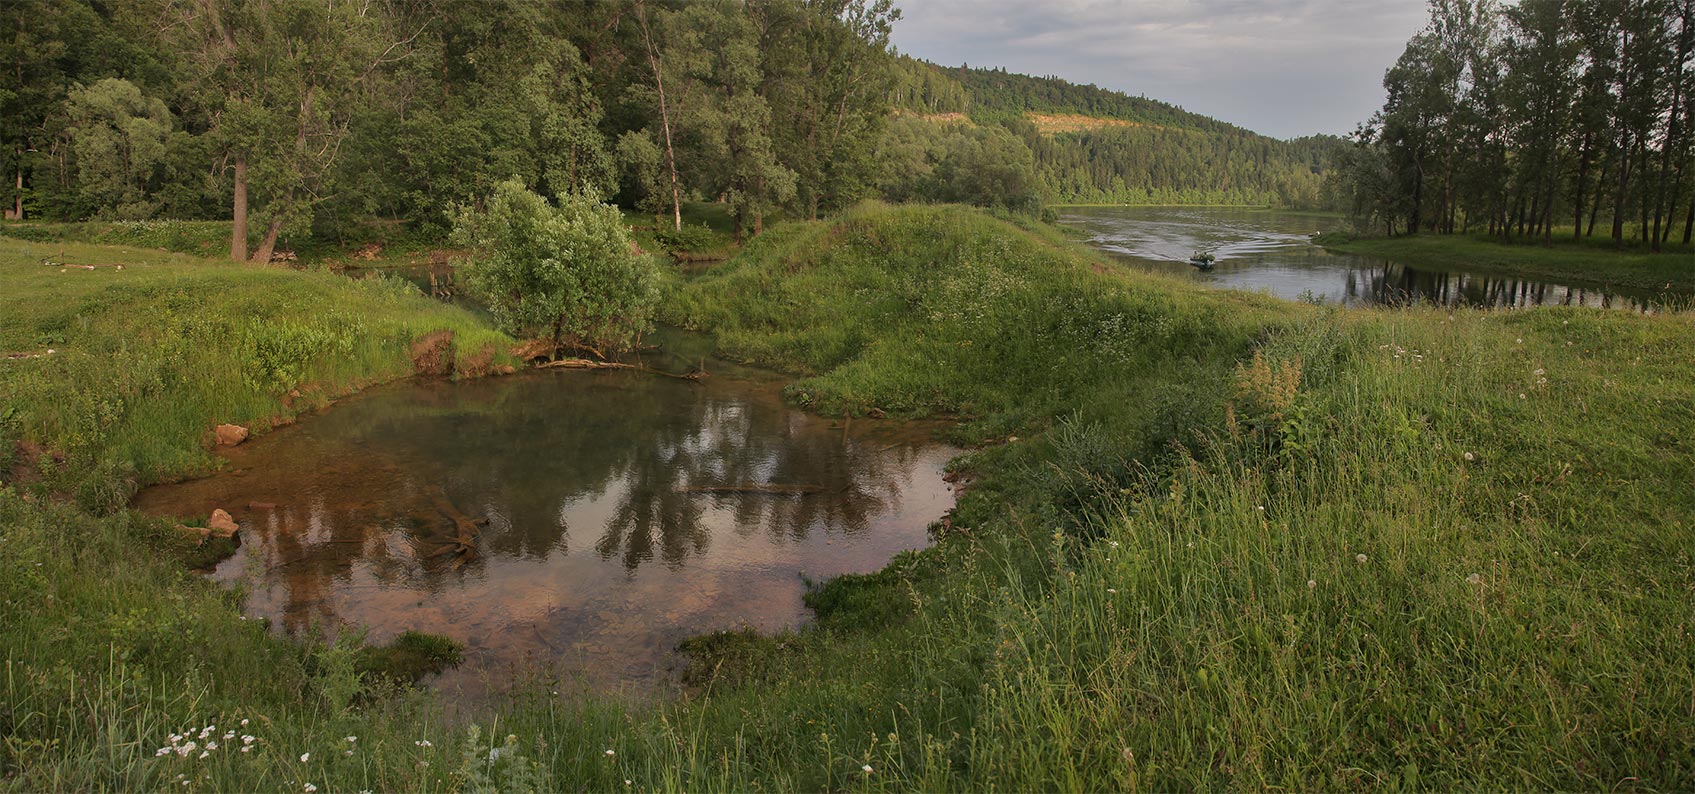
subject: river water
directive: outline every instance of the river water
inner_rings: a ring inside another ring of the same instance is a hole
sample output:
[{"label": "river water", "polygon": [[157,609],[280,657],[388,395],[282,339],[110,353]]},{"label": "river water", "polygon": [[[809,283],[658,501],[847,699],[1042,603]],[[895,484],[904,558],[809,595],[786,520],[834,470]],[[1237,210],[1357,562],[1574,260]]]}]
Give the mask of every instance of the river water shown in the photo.
[{"label": "river water", "polygon": [[[1318,300],[1352,306],[1401,305],[1420,302],[1481,307],[1519,307],[1549,305],[1575,305],[1643,311],[1656,307],[1653,293],[1567,284],[1531,278],[1415,268],[1378,258],[1331,253],[1311,242],[1312,233],[1340,230],[1346,222],[1338,218],[1242,208],[1184,207],[1077,207],[1061,209],[1059,221],[1084,231],[1091,246],[1132,267],[1189,278],[1220,288],[1267,292],[1288,300]],[[1192,254],[1200,250],[1212,251],[1218,259],[1212,271],[1201,271],[1187,264]]]},{"label": "river water", "polygon": [[[247,612],[294,636],[356,623],[381,642],[409,628],[446,635],[467,644],[466,663],[433,683],[473,698],[504,687],[514,676],[542,672],[600,691],[651,689],[676,672],[675,644],[688,636],[744,626],[769,631],[798,626],[810,616],[801,600],[809,580],[880,569],[898,552],[929,545],[928,526],[954,504],[942,467],[958,451],[935,441],[936,423],[823,419],[790,408],[781,400],[779,376],[703,357],[698,338],[681,337],[685,351],[647,363],[679,372],[703,362],[712,375],[696,383],[642,372],[549,370],[459,383],[414,381],[373,389],[315,416],[227,451],[228,470],[210,478],[149,488],[134,503],[149,513],[194,517],[225,508],[242,524],[239,552],[216,567],[215,579],[245,589]],[[454,515],[488,521],[464,548],[458,545]]]}]

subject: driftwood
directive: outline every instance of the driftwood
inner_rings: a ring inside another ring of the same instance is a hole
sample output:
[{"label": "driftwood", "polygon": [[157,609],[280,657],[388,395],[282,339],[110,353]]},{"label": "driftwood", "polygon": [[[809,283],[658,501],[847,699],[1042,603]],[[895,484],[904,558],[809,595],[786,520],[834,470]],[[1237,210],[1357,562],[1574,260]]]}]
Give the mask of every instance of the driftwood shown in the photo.
[{"label": "driftwood", "polygon": [[487,518],[473,518],[460,511],[446,499],[440,492],[432,494],[432,503],[437,512],[450,520],[454,525],[454,534],[444,539],[445,544],[424,556],[429,559],[457,555],[450,566],[454,571],[464,565],[466,561],[477,556],[475,538],[480,532],[481,527],[489,523]]},{"label": "driftwood", "polygon": [[566,358],[539,364],[536,368],[599,369],[614,369],[638,371],[661,376],[692,381],[697,381],[705,377],[707,373],[698,371],[682,374],[669,373],[640,365],[581,358]]},{"label": "driftwood", "polygon": [[825,490],[823,486],[806,484],[747,483],[687,486],[680,489],[682,492],[691,493],[722,494],[776,494],[793,495],[819,493]]},{"label": "driftwood", "polygon": [[88,270],[92,271],[98,268],[110,268],[121,270],[125,268],[125,265],[120,263],[80,263],[56,262],[49,259],[44,259],[39,263],[44,266],[54,267],[58,267],[62,269],[73,268]]}]

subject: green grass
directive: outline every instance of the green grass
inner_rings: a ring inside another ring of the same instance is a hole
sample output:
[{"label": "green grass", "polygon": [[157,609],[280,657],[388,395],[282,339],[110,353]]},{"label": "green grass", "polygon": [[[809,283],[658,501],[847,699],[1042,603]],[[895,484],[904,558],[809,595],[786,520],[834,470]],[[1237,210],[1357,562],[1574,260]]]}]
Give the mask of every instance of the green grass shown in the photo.
[{"label": "green grass", "polygon": [[1506,243],[1479,235],[1424,235],[1360,238],[1340,233],[1320,235],[1316,241],[1331,251],[1383,258],[1416,267],[1437,269],[1460,268],[1477,272],[1498,273],[1626,288],[1641,291],[1687,296],[1695,292],[1695,249],[1671,242],[1662,253],[1651,253],[1635,245],[1616,251],[1609,240],[1589,239],[1580,244],[1569,241],[1569,233],[1563,238],[1557,236],[1555,244],[1547,247],[1538,242]]},{"label": "green grass", "polygon": [[[185,572],[169,528],[124,512],[107,517],[0,488],[0,651],[7,660],[0,709],[0,786],[33,789],[418,790],[499,788],[785,790],[1161,790],[1206,788],[1687,789],[1695,785],[1695,666],[1689,594],[1695,578],[1695,383],[1687,376],[1695,317],[1568,309],[1355,311],[1290,304],[1099,267],[1054,230],[963,209],[866,205],[834,220],[776,227],[734,260],[675,288],[671,318],[717,331],[727,351],[797,373],[790,396],[821,411],[959,415],[962,436],[992,443],[960,462],[973,481],[934,548],[898,556],[884,571],[829,581],[808,596],[819,617],[807,630],[779,635],[721,634],[693,640],[692,694],[645,704],[608,703],[550,679],[517,680],[511,701],[453,722],[428,695],[392,691],[358,673],[361,653],[352,643],[287,645],[239,616],[234,597]],[[300,317],[367,300],[356,286],[288,272],[263,283]],[[155,756],[175,732],[247,718],[257,751]],[[226,322],[262,307],[205,300],[204,280],[259,278],[250,271],[181,259],[155,289],[189,289]],[[57,271],[7,299],[6,344],[50,324]],[[89,336],[130,334],[134,304],[81,302]],[[53,388],[75,395],[79,371],[52,372]],[[90,443],[133,455],[126,431]],[[144,395],[155,402],[186,388],[181,378]],[[203,426],[158,424],[147,433],[197,433]],[[131,348],[169,347],[154,335]]]},{"label": "green grass", "polygon": [[[50,244],[65,243],[87,243],[135,249],[149,249],[216,257],[228,253],[232,226],[228,221],[148,220],[144,221],[96,221],[57,223],[51,222],[0,222],[0,237]],[[50,245],[55,255],[59,250]]]},{"label": "green grass", "polygon": [[725,205],[713,202],[685,202],[682,207],[683,230],[679,232],[672,228],[672,217],[668,211],[657,217],[626,208],[620,210],[627,225],[631,226],[633,239],[645,251],[713,260],[727,258],[735,252],[734,221]]}]

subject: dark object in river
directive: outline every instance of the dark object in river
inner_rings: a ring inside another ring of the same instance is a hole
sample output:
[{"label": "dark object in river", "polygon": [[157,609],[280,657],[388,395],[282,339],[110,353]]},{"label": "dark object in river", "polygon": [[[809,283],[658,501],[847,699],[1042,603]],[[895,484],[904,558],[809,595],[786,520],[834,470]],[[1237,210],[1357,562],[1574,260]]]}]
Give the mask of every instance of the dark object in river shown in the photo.
[{"label": "dark object in river", "polygon": [[1189,260],[1189,264],[1201,270],[1206,271],[1211,270],[1214,266],[1216,258],[1212,253],[1196,251]]},{"label": "dark object in river", "polygon": [[822,492],[824,488],[818,485],[763,483],[737,483],[720,485],[697,485],[685,487],[679,490],[689,493],[724,494],[810,494]]}]

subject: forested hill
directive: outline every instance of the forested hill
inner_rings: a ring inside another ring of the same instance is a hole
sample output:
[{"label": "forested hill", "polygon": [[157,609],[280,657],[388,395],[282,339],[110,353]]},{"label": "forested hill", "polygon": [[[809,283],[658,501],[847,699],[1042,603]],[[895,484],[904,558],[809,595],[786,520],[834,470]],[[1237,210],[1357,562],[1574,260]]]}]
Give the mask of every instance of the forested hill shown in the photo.
[{"label": "forested hill", "polygon": [[1320,134],[1285,142],[1164,102],[1049,76],[1036,77],[994,68],[948,67],[902,56],[892,99],[897,108],[933,122],[947,123],[967,118],[974,124],[1000,126],[1023,138],[1032,150],[1045,192],[1056,201],[1086,203],[1216,203],[1319,207],[1335,204],[1326,186],[1327,169],[1343,139]]}]

